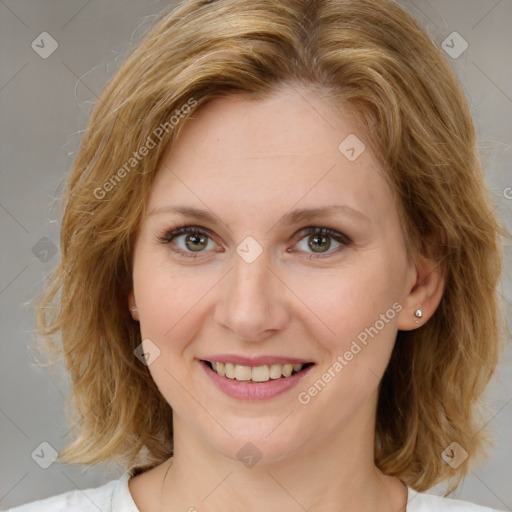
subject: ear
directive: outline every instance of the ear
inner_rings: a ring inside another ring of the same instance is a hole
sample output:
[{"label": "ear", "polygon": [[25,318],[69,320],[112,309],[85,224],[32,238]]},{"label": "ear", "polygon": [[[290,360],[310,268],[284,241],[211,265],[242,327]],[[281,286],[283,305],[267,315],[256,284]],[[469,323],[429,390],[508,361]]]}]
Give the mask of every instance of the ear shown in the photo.
[{"label": "ear", "polygon": [[139,314],[137,308],[137,306],[135,300],[133,289],[131,289],[128,294],[128,305],[132,317],[134,321],[139,321]]},{"label": "ear", "polygon": [[[430,317],[431,318],[439,304],[443,294],[445,282],[445,277],[441,265],[425,258],[422,255],[418,260],[411,268],[411,278],[408,292],[402,303],[403,308],[398,317],[398,329],[406,331],[415,329],[426,323]],[[421,317],[417,317],[415,313],[419,308],[422,313]]]}]

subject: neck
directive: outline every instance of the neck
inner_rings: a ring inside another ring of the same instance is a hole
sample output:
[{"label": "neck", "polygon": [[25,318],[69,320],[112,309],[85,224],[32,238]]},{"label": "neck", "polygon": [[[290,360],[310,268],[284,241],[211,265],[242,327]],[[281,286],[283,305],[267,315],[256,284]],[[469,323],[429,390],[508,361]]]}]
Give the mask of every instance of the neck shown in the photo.
[{"label": "neck", "polygon": [[368,511],[405,511],[408,489],[396,478],[384,475],[374,466],[374,422],[368,420],[366,428],[360,429],[361,422],[354,422],[354,428],[347,428],[313,444],[299,447],[295,453],[272,459],[263,456],[254,466],[248,467],[238,460],[222,455],[203,439],[196,436],[176,417],[174,423],[175,452],[172,460],[163,464],[160,472],[161,510],[237,511],[241,509],[253,512],[265,510],[296,511],[302,509],[309,512]]}]

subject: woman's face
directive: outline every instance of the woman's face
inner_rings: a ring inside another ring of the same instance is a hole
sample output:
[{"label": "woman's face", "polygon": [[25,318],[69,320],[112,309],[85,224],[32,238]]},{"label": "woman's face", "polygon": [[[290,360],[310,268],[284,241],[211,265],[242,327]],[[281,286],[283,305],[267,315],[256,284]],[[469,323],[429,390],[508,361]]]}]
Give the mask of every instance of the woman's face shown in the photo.
[{"label": "woman's face", "polygon": [[[274,462],[301,450],[318,449],[350,432],[357,436],[373,434],[373,423],[379,382],[388,362],[398,328],[409,328],[412,314],[409,295],[417,277],[415,268],[407,261],[404,239],[394,201],[382,169],[353,118],[335,112],[332,106],[310,91],[286,89],[265,100],[250,101],[240,96],[216,99],[192,115],[174,150],[164,155],[136,241],[130,306],[135,306],[152,378],[173,410],[177,439],[189,434],[209,449],[235,459],[246,453]],[[223,368],[232,379],[215,373],[204,361],[230,363]],[[301,362],[310,363],[294,376],[275,378]],[[171,233],[186,225],[191,232]]]}]

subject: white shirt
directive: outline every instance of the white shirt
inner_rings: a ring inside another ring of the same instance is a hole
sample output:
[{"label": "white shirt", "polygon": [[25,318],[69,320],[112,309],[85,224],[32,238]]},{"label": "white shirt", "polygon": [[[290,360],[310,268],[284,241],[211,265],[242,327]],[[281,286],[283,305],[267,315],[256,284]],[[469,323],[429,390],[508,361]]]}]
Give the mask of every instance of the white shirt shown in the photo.
[{"label": "white shirt", "polygon": [[[100,487],[90,489],[69,491],[62,494],[9,509],[6,512],[99,512],[140,512],[132,498],[128,485],[129,478],[133,475],[129,472],[125,472],[118,480],[113,480]],[[497,510],[465,502],[417,492],[411,488],[408,488],[408,499],[407,512],[499,512]]]}]

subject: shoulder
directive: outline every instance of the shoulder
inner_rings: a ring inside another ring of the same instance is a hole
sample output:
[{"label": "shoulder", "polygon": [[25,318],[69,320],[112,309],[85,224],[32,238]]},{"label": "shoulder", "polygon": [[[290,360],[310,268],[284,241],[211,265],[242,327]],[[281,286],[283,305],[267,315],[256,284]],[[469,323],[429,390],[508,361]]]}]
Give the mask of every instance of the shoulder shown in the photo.
[{"label": "shoulder", "polygon": [[95,512],[99,510],[103,512],[139,512],[129,492],[128,481],[131,475],[128,471],[118,479],[110,481],[100,487],[87,489],[70,491],[56,496],[32,502],[13,508],[8,509],[6,512]]},{"label": "shoulder", "polygon": [[451,499],[424,493],[419,493],[411,488],[408,488],[408,497],[407,512],[500,512],[500,511],[468,502]]}]

